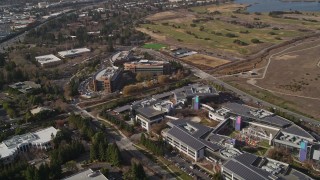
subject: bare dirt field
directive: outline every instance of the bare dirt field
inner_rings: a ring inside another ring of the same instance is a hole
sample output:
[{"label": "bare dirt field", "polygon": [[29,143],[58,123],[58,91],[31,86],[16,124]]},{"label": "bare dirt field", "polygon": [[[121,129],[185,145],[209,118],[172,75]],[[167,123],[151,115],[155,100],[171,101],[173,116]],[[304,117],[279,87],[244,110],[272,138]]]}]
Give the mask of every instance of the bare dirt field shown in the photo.
[{"label": "bare dirt field", "polygon": [[154,21],[162,21],[175,22],[180,23],[186,21],[187,21],[195,19],[195,15],[191,14],[192,13],[187,13],[187,11],[185,10],[182,10],[178,11],[168,11],[157,13],[146,18],[147,20]]},{"label": "bare dirt field", "polygon": [[230,77],[222,79],[224,80],[224,81],[229,83],[234,86],[251,94],[254,96],[271,103],[279,106],[285,108],[304,114],[316,119],[320,120],[320,114],[319,109],[320,105],[320,101],[316,100],[308,99],[297,97],[289,96],[281,94],[273,93],[263,90],[252,85],[247,83],[245,79],[240,79],[236,77]]},{"label": "bare dirt field", "polygon": [[257,80],[257,85],[268,89],[285,93],[308,97],[315,98],[319,98],[320,102],[320,69],[317,65],[320,59],[320,51],[319,40],[311,43],[314,46],[312,47],[305,48],[303,44],[297,47],[299,50],[292,50],[290,49],[278,55],[272,57],[264,79]]},{"label": "bare dirt field", "polygon": [[[255,96],[277,105],[309,115],[320,120],[320,113],[319,109],[320,105],[320,57],[320,44],[319,46],[320,39],[313,38],[277,49],[270,52],[269,56],[263,59],[260,64],[258,64],[256,69],[262,75],[258,77],[241,78],[240,76],[230,76],[223,78],[223,80]],[[250,68],[255,62],[251,62],[238,67],[233,67],[235,72],[237,68],[242,68],[246,67]],[[268,67],[264,77],[263,75],[264,68],[262,67]],[[270,57],[270,63],[268,63]]]},{"label": "bare dirt field", "polygon": [[206,9],[210,12],[218,11],[221,12],[231,12],[236,10],[239,9],[247,7],[249,5],[241,4],[221,4],[223,5],[216,6],[212,6]]},{"label": "bare dirt field", "polygon": [[188,63],[192,63],[196,65],[201,65],[211,67],[215,67],[219,66],[223,64],[229,63],[230,61],[214,57],[202,54],[196,54],[186,57],[182,58],[182,60]]}]

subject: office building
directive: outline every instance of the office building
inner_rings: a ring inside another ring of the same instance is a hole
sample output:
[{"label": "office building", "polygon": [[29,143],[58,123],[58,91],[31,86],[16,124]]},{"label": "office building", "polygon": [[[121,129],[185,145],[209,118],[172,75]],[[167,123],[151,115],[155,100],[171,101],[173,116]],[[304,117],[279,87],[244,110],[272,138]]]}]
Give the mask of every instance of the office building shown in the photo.
[{"label": "office building", "polygon": [[105,69],[96,74],[93,79],[93,90],[96,91],[103,91],[107,93],[111,93],[114,92],[122,87],[121,79],[122,75],[122,69],[116,69],[112,67],[109,67]]},{"label": "office building", "polygon": [[58,52],[59,56],[63,58],[72,58],[82,55],[82,54],[90,52],[90,49],[86,48],[79,48],[77,49],[73,49],[65,51],[62,51]]},{"label": "office building", "polygon": [[165,74],[170,74],[171,72],[171,66],[169,62],[163,61],[157,61],[145,60],[141,60],[137,62],[130,62],[124,63],[124,70],[126,70],[130,71],[134,73],[148,73],[160,75]]},{"label": "office building", "polygon": [[11,138],[2,142],[0,145],[0,159],[6,164],[11,163],[20,152],[26,152],[30,150],[31,148],[35,148],[43,150],[47,150],[51,148],[51,143],[52,139],[57,135],[58,130],[53,127],[49,127],[49,128],[44,129],[31,133],[27,133],[22,135],[18,135]]}]

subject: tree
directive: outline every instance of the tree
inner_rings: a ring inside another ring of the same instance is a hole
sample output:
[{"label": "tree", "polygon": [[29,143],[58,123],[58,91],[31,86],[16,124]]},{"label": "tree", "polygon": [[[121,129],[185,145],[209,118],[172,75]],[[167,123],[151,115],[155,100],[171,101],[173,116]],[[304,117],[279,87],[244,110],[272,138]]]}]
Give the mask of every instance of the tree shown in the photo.
[{"label": "tree", "polygon": [[49,179],[50,170],[50,166],[49,168],[48,164],[41,164],[38,170],[39,178],[41,180],[45,180]]},{"label": "tree", "polygon": [[114,50],[113,43],[111,38],[109,38],[108,41],[108,47],[107,51],[109,52],[113,52]]},{"label": "tree", "polygon": [[169,76],[165,75],[162,75],[158,76],[158,83],[162,85],[168,83],[170,80]]},{"label": "tree", "polygon": [[76,163],[74,160],[70,160],[72,161],[68,161],[65,165],[66,169],[69,171],[70,171],[74,172],[78,170]]},{"label": "tree", "polygon": [[214,180],[223,180],[223,176],[222,176],[221,172],[218,172],[214,174],[213,177]]},{"label": "tree", "polygon": [[137,73],[136,78],[137,81],[142,81],[151,79],[153,76],[153,74],[151,73]]},{"label": "tree", "polygon": [[106,151],[107,157],[108,163],[109,161],[112,165],[116,166],[119,166],[121,163],[121,157],[120,152],[118,147],[115,143],[111,143],[113,144],[108,145],[107,152]]},{"label": "tree", "polygon": [[124,179],[140,180],[144,180],[148,178],[147,177],[142,165],[140,163],[136,164],[137,163],[133,162],[132,161],[131,168],[125,175]]}]

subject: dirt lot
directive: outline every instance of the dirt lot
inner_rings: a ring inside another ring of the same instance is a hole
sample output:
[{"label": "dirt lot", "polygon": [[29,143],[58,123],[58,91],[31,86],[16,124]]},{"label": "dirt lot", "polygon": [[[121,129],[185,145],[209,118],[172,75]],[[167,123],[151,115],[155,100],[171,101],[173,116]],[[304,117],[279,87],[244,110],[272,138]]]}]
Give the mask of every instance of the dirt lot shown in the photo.
[{"label": "dirt lot", "polygon": [[317,98],[320,100],[320,67],[318,66],[320,54],[319,40],[315,42],[309,43],[315,45],[312,47],[305,48],[303,44],[297,47],[299,50],[292,50],[290,49],[272,58],[264,79],[258,80],[257,84],[262,87],[276,91],[303,96]]},{"label": "dirt lot", "polygon": [[216,67],[220,65],[225,64],[229,62],[231,62],[230,61],[214,57],[206,55],[200,54],[194,54],[196,55],[187,56],[189,57],[182,58],[182,60],[188,63],[192,63],[196,65],[202,65],[210,67]]},{"label": "dirt lot", "polygon": [[179,11],[167,11],[158,13],[150,16],[146,18],[147,20],[154,21],[162,21],[175,22],[180,23],[189,20],[195,19],[195,15],[187,12],[186,10],[181,10]]},{"label": "dirt lot", "polygon": [[[241,78],[238,76],[224,78],[222,79],[260,98],[283,107],[287,108],[310,115],[320,120],[320,111],[319,113],[320,102],[320,44],[319,46],[320,39],[313,38],[304,41],[275,50],[271,51],[269,56],[263,60],[261,64],[258,65],[261,76],[259,77],[245,78]],[[263,73],[264,69],[260,69],[264,66],[266,67],[268,61],[271,56],[271,60],[265,75],[263,78]],[[252,66],[252,63],[247,63],[248,67]],[[245,67],[245,63],[242,67]]]}]

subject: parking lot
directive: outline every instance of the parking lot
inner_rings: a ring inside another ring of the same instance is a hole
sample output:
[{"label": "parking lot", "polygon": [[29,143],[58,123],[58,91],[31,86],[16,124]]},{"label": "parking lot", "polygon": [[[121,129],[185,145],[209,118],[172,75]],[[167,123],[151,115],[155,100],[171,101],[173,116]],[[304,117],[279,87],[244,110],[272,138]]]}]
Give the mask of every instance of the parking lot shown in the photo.
[{"label": "parking lot", "polygon": [[209,173],[204,170],[197,165],[193,164],[192,163],[190,160],[184,159],[181,155],[176,153],[177,152],[171,152],[171,153],[164,156],[165,158],[166,159],[171,162],[177,167],[195,179],[202,180],[208,180],[213,179],[213,176]]}]

